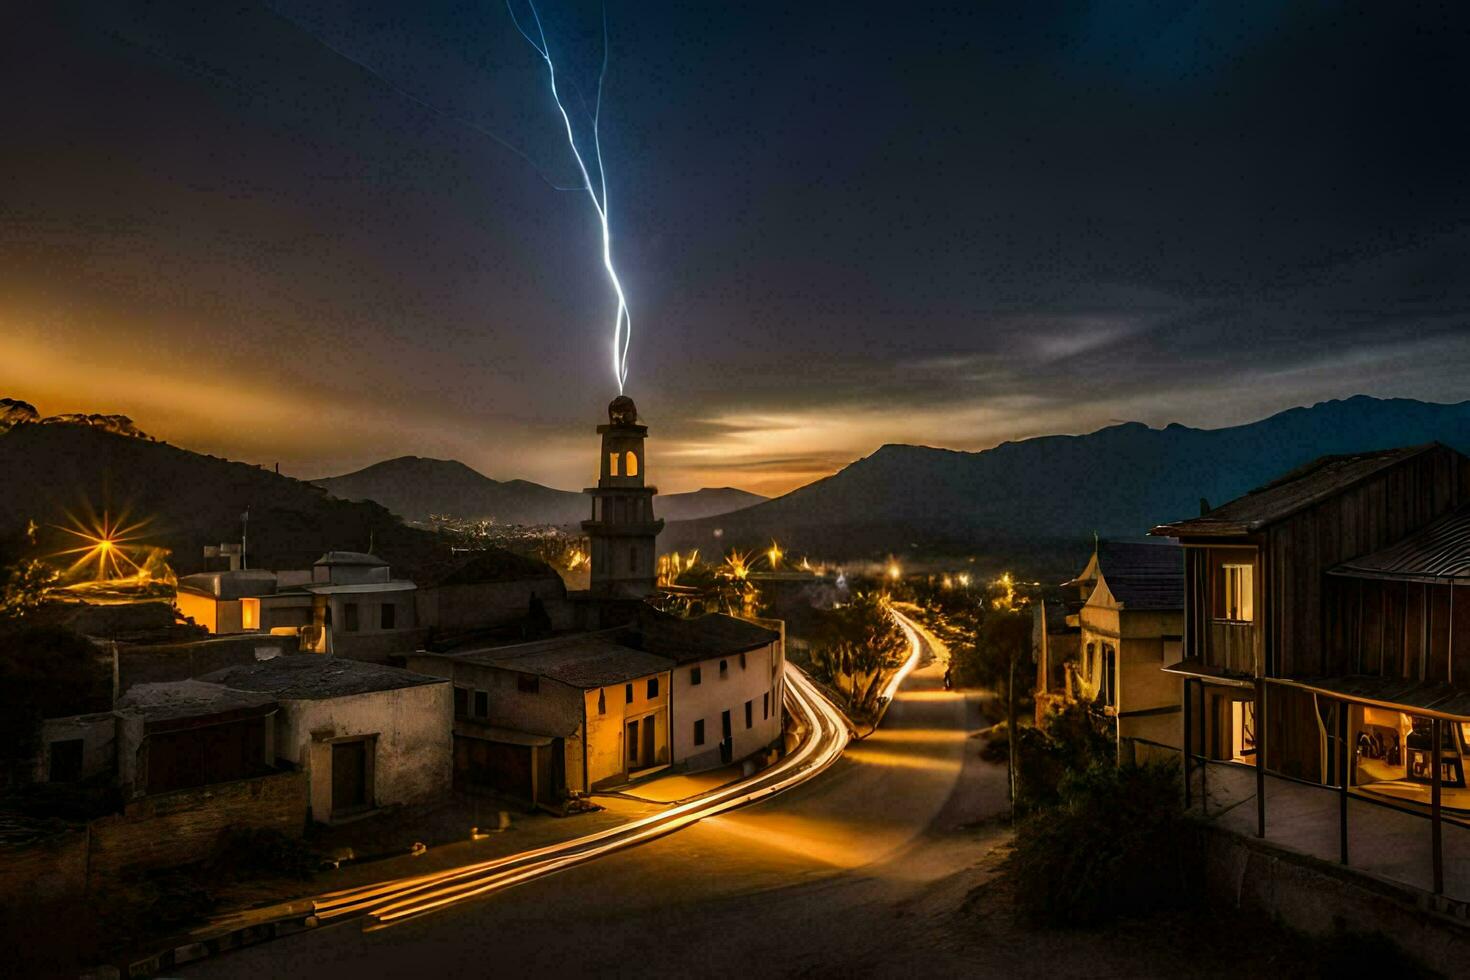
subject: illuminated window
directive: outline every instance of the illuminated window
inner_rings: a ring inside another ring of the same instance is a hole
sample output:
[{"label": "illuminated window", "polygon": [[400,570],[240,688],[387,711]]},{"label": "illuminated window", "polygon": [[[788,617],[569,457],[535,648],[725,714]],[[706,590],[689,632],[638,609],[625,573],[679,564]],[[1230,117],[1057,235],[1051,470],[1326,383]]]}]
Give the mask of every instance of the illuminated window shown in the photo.
[{"label": "illuminated window", "polygon": [[1227,564],[1222,566],[1222,583],[1221,604],[1216,618],[1237,622],[1253,622],[1253,567],[1248,564]]},{"label": "illuminated window", "polygon": [[633,451],[627,451],[625,458],[625,475],[631,477],[637,476],[639,471],[638,468],[638,458]]},{"label": "illuminated window", "polygon": [[609,465],[609,475],[615,477],[619,475],[619,454],[615,452],[609,454],[608,467]]},{"label": "illuminated window", "polygon": [[1256,754],[1256,729],[1255,706],[1253,701],[1240,700],[1231,702],[1232,720],[1232,757],[1235,761],[1246,762],[1254,761]]},{"label": "illuminated window", "polygon": [[241,598],[242,630],[255,630],[260,628],[259,599],[255,598]]}]

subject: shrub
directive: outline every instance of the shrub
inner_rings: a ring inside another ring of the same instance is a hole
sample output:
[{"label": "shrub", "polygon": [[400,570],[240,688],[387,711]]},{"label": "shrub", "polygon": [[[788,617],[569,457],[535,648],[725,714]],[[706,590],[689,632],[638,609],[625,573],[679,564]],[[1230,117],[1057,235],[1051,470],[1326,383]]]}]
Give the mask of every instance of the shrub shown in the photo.
[{"label": "shrub", "polygon": [[1058,785],[1059,805],[1030,817],[1018,830],[1016,850],[1017,901],[1024,913],[1053,925],[1094,926],[1123,914],[1146,914],[1185,902],[1184,877],[1188,835],[1184,824],[1177,764],[1170,761],[1118,766],[1102,761],[1081,772],[1068,772]]}]

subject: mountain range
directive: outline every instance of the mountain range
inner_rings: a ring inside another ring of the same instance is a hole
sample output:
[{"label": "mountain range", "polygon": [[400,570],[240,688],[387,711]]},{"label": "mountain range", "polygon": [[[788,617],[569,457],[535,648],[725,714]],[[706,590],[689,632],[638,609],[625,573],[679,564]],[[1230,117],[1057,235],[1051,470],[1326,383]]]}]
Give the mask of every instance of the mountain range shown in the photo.
[{"label": "mountain range", "polygon": [[1122,537],[1142,536],[1155,525],[1199,513],[1202,500],[1220,504],[1318,456],[1438,441],[1470,453],[1470,401],[1450,404],[1357,396],[1289,410],[1252,423],[1217,429],[1190,428],[1176,423],[1157,429],[1133,421],[1079,436],[1048,436],[1007,443],[976,453],[909,445],[886,445],[831,476],[764,503],[723,516],[670,524],[659,539],[661,550],[757,548],[777,537],[787,548],[830,559],[879,558],[888,553],[1009,553],[1090,547],[1092,533]]},{"label": "mountain range", "polygon": [[[560,490],[523,480],[496,481],[458,461],[406,456],[380,462],[349,474],[312,481],[336,497],[346,500],[372,500],[408,521],[425,522],[434,514],[469,519],[492,519],[501,524],[572,524],[590,517],[590,503],[585,493]],[[656,514],[666,520],[692,520],[723,514],[766,501],[765,497],[738,489],[725,487],[656,496]]]}]

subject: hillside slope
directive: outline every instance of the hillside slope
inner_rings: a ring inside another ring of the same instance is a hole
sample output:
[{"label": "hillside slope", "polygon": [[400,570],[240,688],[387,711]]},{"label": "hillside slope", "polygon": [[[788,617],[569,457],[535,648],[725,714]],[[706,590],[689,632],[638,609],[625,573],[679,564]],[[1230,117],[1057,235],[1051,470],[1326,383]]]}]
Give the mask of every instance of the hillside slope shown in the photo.
[{"label": "hillside slope", "polygon": [[1439,441],[1470,453],[1470,402],[1449,405],[1358,397],[1289,410],[1251,424],[1207,431],[1174,424],[1158,430],[1130,422],[1080,436],[1050,436],[1003,444],[983,452],[963,452],[908,445],[887,445],[832,476],[736,514],[671,525],[660,539],[662,549],[722,546],[752,547],[775,536],[792,547],[835,558],[866,557],[885,551],[1015,549],[1039,543],[1090,540],[1090,534],[1139,536],[1156,524],[1197,513],[1201,497],[1218,504],[1320,455]]},{"label": "hillside slope", "polygon": [[259,567],[307,567],[326,550],[375,550],[399,571],[410,575],[435,563],[440,551],[434,535],[406,526],[378,504],[337,501],[313,486],[252,465],[199,454],[164,443],[119,435],[90,426],[21,424],[0,435],[0,474],[4,475],[0,501],[0,545],[22,546],[30,521],[37,526],[37,544],[47,553],[77,546],[78,540],[60,530],[91,513],[142,524],[135,535],[139,543],[169,548],[173,567],[181,574],[201,569],[203,546],[241,539],[241,515],[248,507],[250,564]]}]

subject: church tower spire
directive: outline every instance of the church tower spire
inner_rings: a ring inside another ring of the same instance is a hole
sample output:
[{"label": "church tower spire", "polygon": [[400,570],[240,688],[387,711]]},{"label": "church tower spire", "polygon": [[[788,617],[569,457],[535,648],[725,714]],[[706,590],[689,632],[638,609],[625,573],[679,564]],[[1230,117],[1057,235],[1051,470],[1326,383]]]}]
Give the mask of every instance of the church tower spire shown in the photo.
[{"label": "church tower spire", "polygon": [[630,397],[621,394],[608,405],[609,423],[596,428],[601,438],[598,484],[583,491],[592,496],[592,518],[581,525],[591,544],[591,593],[612,597],[644,597],[652,594],[656,586],[655,540],[664,523],[653,516],[653,498],[658,490],[645,485],[646,460],[644,445],[648,428],[638,423],[636,406]]}]

